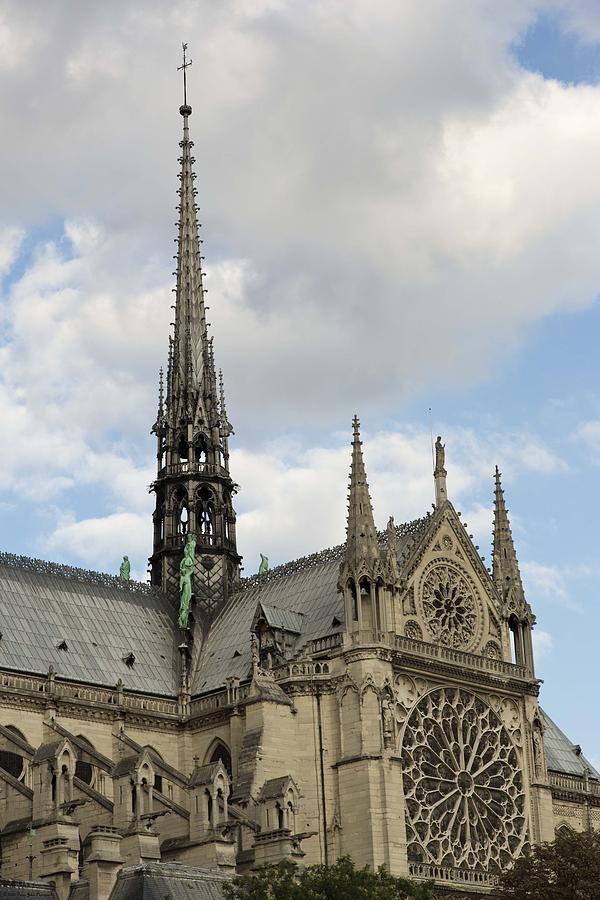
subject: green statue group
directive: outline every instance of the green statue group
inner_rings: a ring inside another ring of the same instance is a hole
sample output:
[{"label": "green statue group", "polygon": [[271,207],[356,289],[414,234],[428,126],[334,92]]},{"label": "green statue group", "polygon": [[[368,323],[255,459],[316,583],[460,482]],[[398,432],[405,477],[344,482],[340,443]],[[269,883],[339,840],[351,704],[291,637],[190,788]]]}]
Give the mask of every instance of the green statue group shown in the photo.
[{"label": "green statue group", "polygon": [[[193,534],[188,533],[184,547],[183,555],[179,568],[180,576],[179,585],[180,601],[178,623],[181,628],[187,628],[190,610],[192,594],[192,581],[193,577],[196,545],[196,539]],[[130,582],[130,560],[124,555],[119,572],[120,579],[125,582]],[[265,574],[269,569],[269,562],[267,557],[261,553],[261,561],[258,574]]]},{"label": "green statue group", "polygon": [[194,569],[196,542],[194,535],[188,533],[185,544],[183,556],[179,566],[180,576],[180,602],[178,623],[180,627],[187,628],[189,616],[192,593],[192,580]]}]

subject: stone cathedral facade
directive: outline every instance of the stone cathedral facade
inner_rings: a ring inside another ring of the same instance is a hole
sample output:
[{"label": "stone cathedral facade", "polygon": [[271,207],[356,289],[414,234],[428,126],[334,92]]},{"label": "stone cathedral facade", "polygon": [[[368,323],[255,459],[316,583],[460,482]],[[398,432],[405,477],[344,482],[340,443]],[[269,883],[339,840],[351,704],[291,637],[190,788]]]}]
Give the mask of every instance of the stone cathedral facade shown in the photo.
[{"label": "stone cathedral facade", "polygon": [[[235,485],[229,466],[230,426],[206,321],[188,105],[183,105],[175,319],[153,432],[158,446],[150,585],[9,554],[0,556],[0,878],[53,882],[59,900],[118,897],[123,873],[138,865],[203,867],[228,876],[288,857],[302,864],[327,863],[349,853],[358,865],[385,866],[393,873],[434,879],[455,897],[484,897],[499,873],[532,844],[552,839],[557,829],[600,829],[600,775],[539,706],[532,640],[535,617],[524,593],[500,478],[496,469],[492,570],[488,570],[446,491],[445,449],[437,439],[434,510],[411,522],[376,531],[357,418],[352,427],[346,543],[250,577],[242,577],[236,540]],[[179,609],[183,546],[192,546],[191,601],[187,612]]]}]

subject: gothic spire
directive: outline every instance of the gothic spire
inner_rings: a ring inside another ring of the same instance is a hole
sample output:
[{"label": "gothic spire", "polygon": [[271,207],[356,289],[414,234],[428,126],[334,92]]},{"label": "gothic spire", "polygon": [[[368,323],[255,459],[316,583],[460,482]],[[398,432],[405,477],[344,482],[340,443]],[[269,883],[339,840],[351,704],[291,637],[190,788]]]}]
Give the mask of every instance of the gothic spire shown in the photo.
[{"label": "gothic spire", "polygon": [[352,458],[349,483],[346,556],[346,564],[357,574],[364,567],[370,571],[379,563],[380,555],[377,535],[363,458],[358,416],[354,416],[353,423]]},{"label": "gothic spire", "polygon": [[227,440],[223,440],[222,403],[216,379],[212,338],[208,336],[197,214],[195,195],[192,148],[189,132],[189,119],[193,111],[187,101],[186,69],[191,63],[186,57],[184,44],[183,72],[184,78],[184,101],[179,110],[183,120],[180,160],[176,280],[173,331],[169,339],[169,352],[166,379],[166,396],[163,401],[162,376],[159,391],[159,411],[155,431],[157,438],[157,476],[151,488],[156,494],[153,553],[150,559],[152,584],[159,585],[179,604],[180,566],[184,547],[191,547],[202,564],[196,565],[193,573],[190,621],[180,647],[188,647],[194,621],[206,628],[238,581],[241,558],[237,552],[233,498],[236,487],[229,473]]},{"label": "gothic spire", "polygon": [[515,549],[501,482],[501,476],[497,465],[495,471],[494,529],[493,538],[493,579],[503,599],[510,592],[515,602],[519,604],[525,604],[525,599],[518,561]]},{"label": "gothic spire", "polygon": [[172,425],[191,424],[196,427],[201,426],[208,432],[213,428],[218,414],[218,404],[213,357],[207,330],[202,264],[197,213],[195,179],[192,151],[193,144],[189,136],[189,119],[193,110],[186,102],[179,108],[183,119],[183,138],[181,142],[179,202],[177,253],[175,316],[173,340],[173,357],[172,388],[168,411]]}]

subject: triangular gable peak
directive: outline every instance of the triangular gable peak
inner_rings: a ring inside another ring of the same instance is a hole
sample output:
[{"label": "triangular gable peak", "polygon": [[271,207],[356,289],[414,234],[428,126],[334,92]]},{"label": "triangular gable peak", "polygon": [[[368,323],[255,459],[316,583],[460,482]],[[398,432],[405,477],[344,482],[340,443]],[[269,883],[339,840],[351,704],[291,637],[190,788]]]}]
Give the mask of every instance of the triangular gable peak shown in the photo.
[{"label": "triangular gable peak", "polygon": [[510,661],[510,650],[504,637],[501,625],[501,601],[488,570],[454,507],[449,501],[445,501],[434,512],[427,527],[410,548],[402,563],[403,590],[400,601],[400,631],[407,637],[443,645],[447,647]]}]

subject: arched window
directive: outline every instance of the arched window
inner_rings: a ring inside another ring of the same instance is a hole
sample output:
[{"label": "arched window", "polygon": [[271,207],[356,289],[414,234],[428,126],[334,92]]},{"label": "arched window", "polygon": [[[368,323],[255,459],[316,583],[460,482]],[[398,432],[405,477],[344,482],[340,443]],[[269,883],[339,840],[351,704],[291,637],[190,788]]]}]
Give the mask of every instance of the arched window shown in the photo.
[{"label": "arched window", "polygon": [[283,809],[278,801],[276,804],[277,822],[277,829],[284,829],[284,813]]},{"label": "arched window", "polygon": [[211,753],[209,760],[210,763],[214,763],[221,761],[228,774],[228,775],[231,780],[232,772],[232,765],[231,754],[225,745],[219,742],[215,746]]},{"label": "arched window", "polygon": [[214,504],[213,495],[207,486],[203,486],[197,492],[197,510],[196,515],[197,525],[197,529],[200,535],[205,541],[210,542],[214,534]]},{"label": "arched window", "polygon": [[173,495],[172,503],[174,519],[175,531],[178,535],[186,535],[189,528],[189,518],[187,498],[187,493],[183,488],[179,487]]},{"label": "arched window", "polygon": [[521,625],[519,621],[515,615],[512,615],[509,619],[508,623],[511,634],[511,654],[513,663],[519,665],[523,665],[523,649]]},{"label": "arched window", "polygon": [[181,463],[188,462],[189,458],[189,454],[188,443],[184,435],[180,435],[178,442],[178,453],[179,459]]},{"label": "arched window", "polygon": [[349,579],[348,584],[348,589],[350,593],[351,601],[351,613],[353,621],[358,621],[358,601],[357,596],[356,585],[353,579]]},{"label": "arched window", "polygon": [[[77,760],[75,768],[75,776],[88,785],[92,785],[93,775],[93,768],[90,763],[82,760]],[[93,751],[94,748],[90,741],[81,735],[77,735],[78,739],[84,746]]]},{"label": "arched window", "polygon": [[[67,764],[63,762],[61,769],[60,784],[61,782],[59,797],[63,803],[71,800],[71,784],[69,774],[69,769]],[[66,756],[63,753],[63,758]]]},{"label": "arched window", "polygon": [[195,462],[201,467],[207,463],[208,447],[206,436],[204,434],[200,434],[196,439],[194,447]]},{"label": "arched window", "polygon": [[[153,787],[159,792],[163,793],[163,778],[161,774],[155,773]],[[159,759],[163,760],[162,755],[153,747],[147,744],[144,749],[148,750],[150,752]]]},{"label": "arched window", "polygon": [[6,771],[14,777],[19,779],[23,771],[23,757],[13,752],[1,750],[0,753],[0,768]]}]

